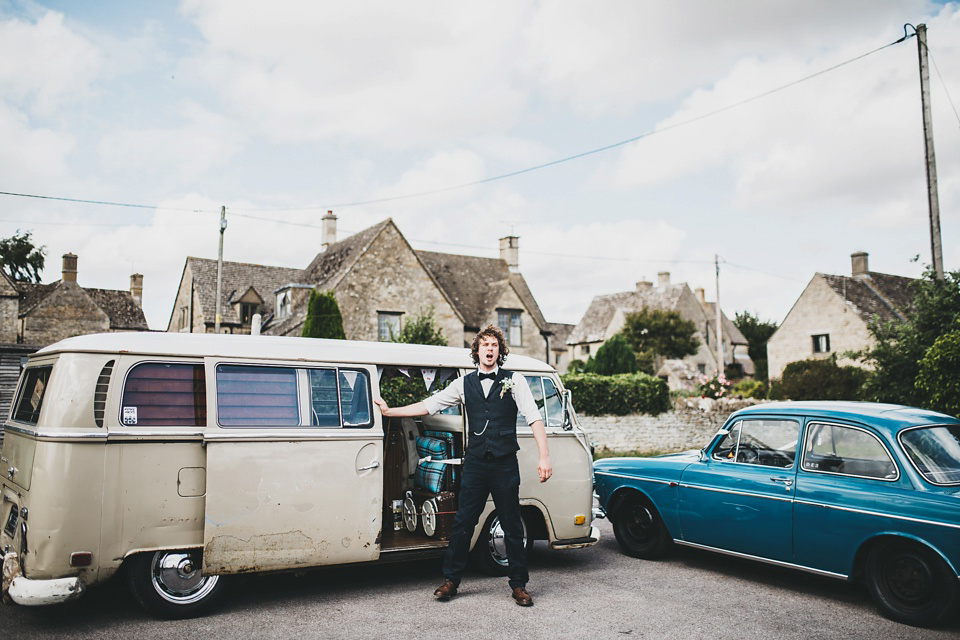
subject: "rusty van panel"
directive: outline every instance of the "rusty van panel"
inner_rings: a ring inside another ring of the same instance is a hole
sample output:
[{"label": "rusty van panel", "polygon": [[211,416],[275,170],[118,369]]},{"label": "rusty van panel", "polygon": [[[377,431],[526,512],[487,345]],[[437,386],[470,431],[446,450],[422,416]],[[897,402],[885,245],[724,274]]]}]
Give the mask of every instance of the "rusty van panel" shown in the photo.
[{"label": "rusty van panel", "polygon": [[204,534],[204,574],[226,574],[367,561],[379,558],[379,537],[382,509],[382,441],[342,430],[311,439],[250,442],[234,441],[212,441],[207,444],[207,497]]}]

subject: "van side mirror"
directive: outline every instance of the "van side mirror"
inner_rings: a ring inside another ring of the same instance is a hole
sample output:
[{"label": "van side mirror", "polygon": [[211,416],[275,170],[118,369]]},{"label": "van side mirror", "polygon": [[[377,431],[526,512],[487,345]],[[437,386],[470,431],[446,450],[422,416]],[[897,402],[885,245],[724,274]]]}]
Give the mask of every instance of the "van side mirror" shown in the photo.
[{"label": "van side mirror", "polygon": [[561,427],[565,430],[572,430],[573,426],[571,414],[572,412],[572,393],[569,389],[565,389],[562,398],[562,411],[563,419]]}]

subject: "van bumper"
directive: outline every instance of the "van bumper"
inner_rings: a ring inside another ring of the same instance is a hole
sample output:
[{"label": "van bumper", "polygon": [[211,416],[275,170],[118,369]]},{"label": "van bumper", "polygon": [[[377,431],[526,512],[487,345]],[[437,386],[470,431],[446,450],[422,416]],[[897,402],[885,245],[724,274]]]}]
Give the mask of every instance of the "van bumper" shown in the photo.
[{"label": "van bumper", "polygon": [[9,552],[3,557],[3,570],[2,593],[4,602],[11,600],[17,604],[27,606],[38,606],[62,603],[78,598],[86,590],[84,585],[78,577],[44,580],[34,580],[25,578],[21,574],[21,569],[17,553]]},{"label": "van bumper", "polygon": [[550,549],[560,550],[577,549],[591,546],[597,543],[600,538],[600,533],[597,527],[591,525],[590,533],[587,537],[572,539],[560,539],[550,542]]}]

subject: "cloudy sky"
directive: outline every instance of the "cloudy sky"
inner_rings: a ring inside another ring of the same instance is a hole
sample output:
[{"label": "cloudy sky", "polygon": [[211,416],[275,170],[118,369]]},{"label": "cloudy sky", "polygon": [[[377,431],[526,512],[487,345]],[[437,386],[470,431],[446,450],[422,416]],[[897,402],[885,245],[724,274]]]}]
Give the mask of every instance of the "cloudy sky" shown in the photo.
[{"label": "cloudy sky", "polygon": [[[219,206],[228,207],[224,259],[300,268],[320,250],[320,218],[328,208],[336,212],[341,237],[391,216],[414,248],[495,257],[501,236],[520,236],[520,266],[549,321],[576,323],[594,295],[628,290],[663,271],[714,298],[714,255],[720,258],[720,302],[729,316],[744,309],[779,323],[814,272],[850,274],[850,253],[867,250],[874,271],[916,276],[931,262],[916,37],[882,49],[903,36],[905,23],[928,25],[933,111],[945,267],[960,269],[960,4],[918,0],[542,1],[457,2],[188,0],[143,3],[115,0],[0,1],[0,192],[142,205],[126,207],[0,195],[0,238],[28,229],[48,253],[43,282],[59,280],[62,253],[76,253],[82,286],[127,289],[131,272],[145,274],[144,307],[151,328],[165,330],[186,256],[217,257]],[[524,170],[635,138],[632,142],[532,171]]]}]

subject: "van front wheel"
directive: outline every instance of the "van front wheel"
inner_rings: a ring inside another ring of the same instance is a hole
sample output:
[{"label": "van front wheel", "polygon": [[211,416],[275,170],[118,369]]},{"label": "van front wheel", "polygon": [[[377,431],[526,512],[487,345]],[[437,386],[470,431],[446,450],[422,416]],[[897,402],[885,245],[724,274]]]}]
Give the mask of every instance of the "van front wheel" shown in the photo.
[{"label": "van front wheel", "polygon": [[[509,574],[509,566],[507,557],[505,536],[498,516],[495,511],[488,518],[474,549],[473,560],[476,568],[490,575],[505,576]],[[523,543],[525,548],[529,547],[531,541],[528,534],[528,530],[525,518],[522,518],[523,530]]]},{"label": "van front wheel", "polygon": [[219,600],[224,590],[224,579],[220,576],[205,576],[201,574],[202,551],[195,549],[178,551],[161,551],[138,554],[128,561],[127,576],[130,587],[136,599],[147,611],[161,618],[174,619],[188,618],[204,614]]}]

